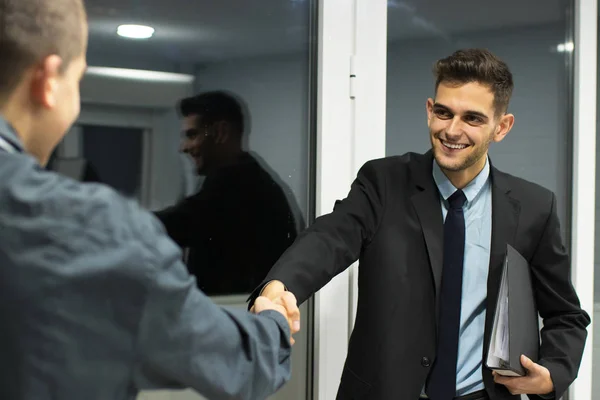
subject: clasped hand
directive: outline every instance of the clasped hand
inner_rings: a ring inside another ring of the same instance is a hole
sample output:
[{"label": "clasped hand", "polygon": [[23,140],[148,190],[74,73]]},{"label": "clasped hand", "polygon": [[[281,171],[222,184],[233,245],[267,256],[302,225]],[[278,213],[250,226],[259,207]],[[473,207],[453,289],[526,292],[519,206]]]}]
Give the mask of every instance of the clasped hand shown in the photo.
[{"label": "clasped hand", "polygon": [[[272,310],[280,312],[287,320],[290,328],[292,336],[300,330],[300,313],[295,296],[290,292],[285,290],[284,286],[278,282],[273,282],[265,287],[265,288],[261,294],[255,301],[250,311],[257,314],[266,310]],[[289,338],[292,346],[295,342],[293,336]]]}]

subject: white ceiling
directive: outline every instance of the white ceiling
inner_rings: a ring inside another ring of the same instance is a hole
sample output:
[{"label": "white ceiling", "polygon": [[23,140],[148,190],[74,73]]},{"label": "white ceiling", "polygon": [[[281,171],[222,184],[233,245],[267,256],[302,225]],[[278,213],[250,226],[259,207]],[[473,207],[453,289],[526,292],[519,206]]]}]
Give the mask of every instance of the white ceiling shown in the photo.
[{"label": "white ceiling", "polygon": [[388,0],[388,38],[395,40],[423,36],[432,36],[449,37],[458,33],[532,26],[554,23],[565,20],[568,7],[571,1],[563,0],[438,0]]},{"label": "white ceiling", "polygon": [[[95,64],[102,63],[126,67],[133,63],[199,63],[246,57],[307,51],[309,41],[309,30],[310,0],[85,0],[88,11],[90,24],[90,61]],[[504,0],[500,1],[462,0],[389,0],[388,5],[388,36],[393,40],[415,37],[436,36],[443,38],[461,32],[546,24],[564,20],[567,0]],[[150,41],[136,41],[119,38],[116,34],[116,27],[123,23],[138,23],[151,25],[157,29],[155,35]]]},{"label": "white ceiling", "polygon": [[[309,38],[309,10],[306,0],[85,0],[90,24],[90,53],[103,53],[107,56],[122,55],[126,57],[132,54],[144,59],[160,57],[185,62],[203,62],[276,53],[294,52],[306,49]],[[152,25],[156,30],[155,36],[149,41],[137,41],[121,39],[116,34],[116,27],[123,23],[138,23]]]}]

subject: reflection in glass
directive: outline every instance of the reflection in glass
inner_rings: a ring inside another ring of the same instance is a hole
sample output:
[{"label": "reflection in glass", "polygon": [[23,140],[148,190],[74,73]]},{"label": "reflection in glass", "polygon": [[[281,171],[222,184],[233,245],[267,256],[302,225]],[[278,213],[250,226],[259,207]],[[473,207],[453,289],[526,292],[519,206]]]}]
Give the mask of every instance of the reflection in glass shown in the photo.
[{"label": "reflection in glass", "polygon": [[254,156],[243,150],[242,143],[246,139],[245,121],[250,120],[249,116],[244,117],[242,101],[232,94],[220,91],[203,93],[197,96],[184,99],[179,106],[183,119],[183,130],[181,150],[193,160],[196,173],[204,178],[200,190],[174,206],[157,213],[173,240],[181,246],[189,248],[186,261],[190,272],[197,277],[198,286],[208,295],[221,295],[231,293],[250,293],[263,280],[270,268],[297,236],[295,218],[281,185],[276,182],[279,178],[266,171],[269,165],[262,166]]},{"label": "reflection in glass", "polygon": [[[259,8],[245,2],[230,1],[226,4],[207,2],[127,2],[88,0],[86,4],[89,13],[90,35],[88,54],[89,69],[82,83],[82,112],[79,120],[52,158],[49,167],[81,180],[105,183],[157,213],[174,240],[186,249],[185,257],[201,288],[210,294],[244,294],[251,291],[304,226],[309,212],[309,84],[310,2],[270,2]],[[154,34],[146,38],[130,38],[119,34],[117,27],[128,24],[150,26]],[[199,101],[217,108],[217,113],[199,111],[187,116],[178,105]],[[203,132],[180,137],[182,123]],[[232,16],[241,14],[254,16],[241,23]]]}]

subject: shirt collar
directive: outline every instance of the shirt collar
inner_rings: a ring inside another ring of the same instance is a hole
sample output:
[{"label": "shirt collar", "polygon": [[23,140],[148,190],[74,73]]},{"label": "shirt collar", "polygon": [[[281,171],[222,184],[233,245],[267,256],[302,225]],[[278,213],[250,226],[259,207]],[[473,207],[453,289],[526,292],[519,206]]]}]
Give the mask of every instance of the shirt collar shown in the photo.
[{"label": "shirt collar", "polygon": [[23,152],[24,148],[22,143],[15,130],[9,122],[0,114],[0,136],[5,140],[11,145],[14,146],[15,150],[19,152]]},{"label": "shirt collar", "polygon": [[[472,181],[468,183],[466,187],[462,189],[467,199],[468,204],[472,202],[477,196],[488,180],[490,173],[489,159],[486,155],[486,162],[482,170]],[[433,163],[433,177],[440,193],[444,200],[446,201],[457,189],[446,176],[442,171],[434,158]]]}]

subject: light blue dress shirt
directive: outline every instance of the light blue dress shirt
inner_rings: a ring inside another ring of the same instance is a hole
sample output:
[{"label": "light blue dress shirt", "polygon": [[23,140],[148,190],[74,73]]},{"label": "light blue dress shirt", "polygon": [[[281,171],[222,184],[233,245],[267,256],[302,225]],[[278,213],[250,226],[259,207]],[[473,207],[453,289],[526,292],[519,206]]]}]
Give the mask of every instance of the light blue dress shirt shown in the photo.
[{"label": "light blue dress shirt", "polygon": [[[490,172],[489,160],[487,160],[484,169],[463,190],[467,200],[464,206],[465,224],[466,229],[464,263],[461,309],[461,320],[459,342],[457,370],[457,397],[484,389],[482,373],[482,366],[486,310],[487,282],[490,258],[491,236],[492,195],[489,176]],[[445,221],[448,208],[447,199],[457,190],[441,170],[434,160],[433,171],[433,176],[441,196],[441,204],[443,216]]]}]

